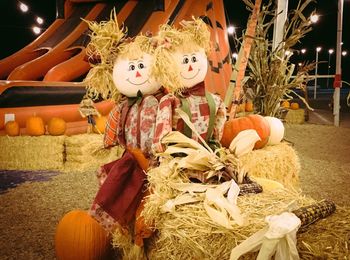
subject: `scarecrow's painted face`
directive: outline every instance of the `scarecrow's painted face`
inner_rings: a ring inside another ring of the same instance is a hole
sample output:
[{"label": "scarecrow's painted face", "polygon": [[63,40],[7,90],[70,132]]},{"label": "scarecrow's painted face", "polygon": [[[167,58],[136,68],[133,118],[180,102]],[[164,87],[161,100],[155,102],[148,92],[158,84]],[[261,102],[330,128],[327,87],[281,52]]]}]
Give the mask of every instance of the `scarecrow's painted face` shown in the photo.
[{"label": "scarecrow's painted face", "polygon": [[183,87],[189,88],[196,85],[204,80],[207,73],[208,65],[207,57],[204,50],[205,49],[201,49],[195,52],[187,53],[180,52],[176,52],[173,54],[176,62],[179,66],[180,70],[180,76]]},{"label": "scarecrow's painted face", "polygon": [[153,94],[159,90],[161,86],[155,79],[150,76],[150,69],[152,65],[153,61],[153,57],[148,54],[144,54],[141,58],[132,60],[128,59],[117,59],[114,65],[113,72],[113,80],[115,85],[119,92],[128,97],[136,97],[139,90],[144,95],[149,94]]}]

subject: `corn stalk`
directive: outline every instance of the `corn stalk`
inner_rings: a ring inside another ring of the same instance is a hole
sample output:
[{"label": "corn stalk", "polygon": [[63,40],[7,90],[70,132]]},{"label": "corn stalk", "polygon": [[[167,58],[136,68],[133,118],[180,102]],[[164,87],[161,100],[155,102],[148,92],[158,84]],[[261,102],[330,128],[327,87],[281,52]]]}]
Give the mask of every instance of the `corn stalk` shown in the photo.
[{"label": "corn stalk", "polygon": [[256,36],[252,45],[251,53],[248,64],[249,74],[249,79],[247,83],[244,87],[246,93],[248,89],[250,93],[252,93],[254,105],[259,114],[272,116],[280,116],[281,110],[280,105],[281,101],[292,99],[292,95],[295,95],[302,99],[308,108],[311,109],[304,98],[297,94],[294,90],[299,89],[306,92],[306,82],[312,79],[309,76],[308,72],[313,69],[315,64],[305,64],[296,70],[295,64],[290,63],[290,59],[293,54],[293,47],[312,29],[310,19],[305,17],[303,13],[305,9],[313,0],[307,0],[305,1],[300,1],[296,9],[290,11],[285,26],[283,40],[273,51],[272,46],[272,40],[268,39],[271,33],[271,29],[278,14],[276,14],[276,7],[270,3],[263,6],[258,19],[258,24],[256,30]]}]

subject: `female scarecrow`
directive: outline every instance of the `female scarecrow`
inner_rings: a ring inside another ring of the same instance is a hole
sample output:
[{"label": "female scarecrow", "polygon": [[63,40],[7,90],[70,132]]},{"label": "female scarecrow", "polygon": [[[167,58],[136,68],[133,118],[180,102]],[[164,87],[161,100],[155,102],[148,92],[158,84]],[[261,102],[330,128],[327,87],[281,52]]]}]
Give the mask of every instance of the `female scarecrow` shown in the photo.
[{"label": "female scarecrow", "polygon": [[107,231],[112,232],[118,227],[125,228],[133,221],[137,209],[142,199],[146,177],[144,170],[138,163],[137,159],[131,151],[135,148],[142,152],[145,158],[150,157],[150,151],[156,118],[158,101],[163,94],[162,86],[155,80],[153,73],[154,60],[153,55],[155,47],[152,37],[141,35],[132,39],[125,39],[124,31],[120,30],[115,16],[109,21],[98,24],[92,22],[88,24],[92,30],[90,48],[93,57],[98,59],[98,64],[94,64],[86,79],[89,94],[95,96],[99,95],[105,98],[111,97],[117,101],[115,107],[109,114],[104,137],[104,144],[105,148],[117,145],[123,146],[126,150],[122,158],[102,166],[99,171],[98,176],[101,185],[91,208],[90,213]]}]

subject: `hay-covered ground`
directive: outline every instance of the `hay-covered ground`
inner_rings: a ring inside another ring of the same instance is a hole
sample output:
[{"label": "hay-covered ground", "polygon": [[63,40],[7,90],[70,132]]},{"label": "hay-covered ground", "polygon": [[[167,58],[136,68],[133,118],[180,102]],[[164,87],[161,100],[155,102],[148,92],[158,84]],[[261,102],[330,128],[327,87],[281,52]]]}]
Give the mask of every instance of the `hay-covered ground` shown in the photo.
[{"label": "hay-covered ground", "polygon": [[[0,195],[0,259],[55,259],[54,252],[54,235],[56,226],[60,218],[67,212],[73,209],[88,209],[97,190],[96,178],[93,171],[82,172],[73,172],[63,173],[53,177],[51,181],[41,182],[25,183]],[[286,125],[286,139],[293,143],[300,157],[302,168],[300,176],[301,186],[306,195],[310,195],[316,199],[329,198],[335,201],[338,205],[350,207],[350,198],[348,194],[350,173],[350,128],[338,128],[327,126],[305,124],[303,125]],[[345,224],[349,222],[349,214],[343,214]],[[306,260],[308,254],[302,254]],[[303,233],[305,240],[307,235]]]}]

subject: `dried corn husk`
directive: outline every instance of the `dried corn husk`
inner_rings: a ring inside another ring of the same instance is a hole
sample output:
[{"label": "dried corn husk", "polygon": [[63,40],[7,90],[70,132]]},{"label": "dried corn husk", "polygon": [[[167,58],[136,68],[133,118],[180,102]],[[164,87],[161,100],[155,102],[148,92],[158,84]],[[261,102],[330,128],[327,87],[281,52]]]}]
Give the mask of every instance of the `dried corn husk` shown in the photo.
[{"label": "dried corn husk", "polygon": [[232,141],[229,147],[229,150],[235,154],[238,158],[252,151],[254,147],[255,143],[261,139],[257,133],[256,130],[250,129],[246,130],[244,130],[238,133],[238,134]]}]

